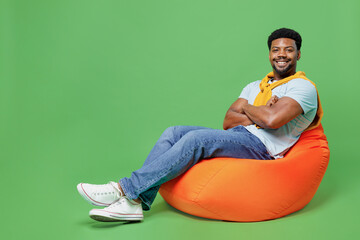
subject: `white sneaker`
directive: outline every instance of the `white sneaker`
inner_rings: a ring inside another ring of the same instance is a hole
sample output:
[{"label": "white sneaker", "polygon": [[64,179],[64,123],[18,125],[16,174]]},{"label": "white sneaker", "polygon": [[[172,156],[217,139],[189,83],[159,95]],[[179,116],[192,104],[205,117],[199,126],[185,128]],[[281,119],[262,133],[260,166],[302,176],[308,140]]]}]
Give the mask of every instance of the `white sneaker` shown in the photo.
[{"label": "white sneaker", "polygon": [[77,189],[81,196],[87,201],[91,204],[92,204],[96,206],[108,206],[113,203],[120,199],[120,198],[122,194],[119,188],[118,187],[117,183],[113,182],[109,182],[108,184],[96,185],[95,184],[81,183],[77,185]]},{"label": "white sneaker", "polygon": [[135,201],[131,200],[124,196],[122,196],[119,200],[110,205],[110,206],[103,209],[92,209],[89,213],[90,217],[95,220],[104,222],[123,221],[139,221],[143,220],[143,213],[141,203],[136,203]]}]

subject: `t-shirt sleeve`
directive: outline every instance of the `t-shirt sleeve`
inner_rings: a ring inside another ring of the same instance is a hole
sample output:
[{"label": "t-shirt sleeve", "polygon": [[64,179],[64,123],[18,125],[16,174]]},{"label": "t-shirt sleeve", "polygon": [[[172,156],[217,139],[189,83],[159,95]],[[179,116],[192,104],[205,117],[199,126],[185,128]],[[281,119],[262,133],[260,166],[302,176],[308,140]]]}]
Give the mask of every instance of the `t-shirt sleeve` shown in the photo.
[{"label": "t-shirt sleeve", "polygon": [[247,100],[249,100],[251,84],[253,83],[248,84],[244,89],[243,87],[243,89],[239,97],[239,98],[243,98]]},{"label": "t-shirt sleeve", "polygon": [[302,79],[295,79],[291,81],[290,80],[289,85],[286,94],[283,96],[289,97],[295,100],[299,103],[303,110],[304,114],[305,114],[317,108],[318,105],[317,100],[317,92],[315,86],[310,82],[306,80]]}]

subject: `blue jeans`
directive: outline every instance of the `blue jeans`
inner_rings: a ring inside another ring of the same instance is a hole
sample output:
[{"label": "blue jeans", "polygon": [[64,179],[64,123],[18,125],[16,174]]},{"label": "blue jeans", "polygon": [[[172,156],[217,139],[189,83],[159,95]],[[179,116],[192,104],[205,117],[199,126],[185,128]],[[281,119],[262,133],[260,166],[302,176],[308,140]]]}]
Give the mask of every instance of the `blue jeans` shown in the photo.
[{"label": "blue jeans", "polygon": [[142,202],[142,206],[144,210],[149,210],[153,202],[160,187],[160,185],[182,174],[196,164],[199,160],[207,158],[222,157],[259,159],[272,159],[263,143],[255,136],[246,130],[243,126],[237,126],[227,130],[209,129],[211,128],[192,126],[174,126],[165,130],[149,154],[142,167],[131,174],[130,178],[122,178],[119,182],[126,196],[131,199],[141,198]]}]

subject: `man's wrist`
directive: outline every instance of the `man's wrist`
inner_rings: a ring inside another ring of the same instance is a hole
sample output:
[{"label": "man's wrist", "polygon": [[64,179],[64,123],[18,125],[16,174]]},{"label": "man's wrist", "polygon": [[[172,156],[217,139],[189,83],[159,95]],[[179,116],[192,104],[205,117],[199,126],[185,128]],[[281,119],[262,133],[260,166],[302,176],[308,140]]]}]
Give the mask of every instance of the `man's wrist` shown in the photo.
[{"label": "man's wrist", "polygon": [[250,105],[251,104],[246,103],[248,104],[244,104],[244,106],[242,108],[243,113],[246,115],[246,112],[248,108]]}]

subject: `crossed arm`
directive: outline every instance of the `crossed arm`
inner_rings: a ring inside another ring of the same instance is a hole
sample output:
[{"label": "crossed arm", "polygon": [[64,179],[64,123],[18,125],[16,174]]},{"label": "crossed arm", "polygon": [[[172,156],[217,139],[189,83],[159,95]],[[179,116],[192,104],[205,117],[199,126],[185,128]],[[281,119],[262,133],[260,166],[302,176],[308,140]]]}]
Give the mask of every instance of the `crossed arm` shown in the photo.
[{"label": "crossed arm", "polygon": [[225,130],[239,125],[247,126],[255,123],[261,127],[266,128],[275,129],[280,127],[292,120],[302,113],[303,111],[299,103],[293,99],[289,97],[285,97],[279,98],[277,96],[273,96],[264,106],[254,106],[248,103],[247,99],[240,98],[235,101],[230,107],[225,116],[223,127]]}]

